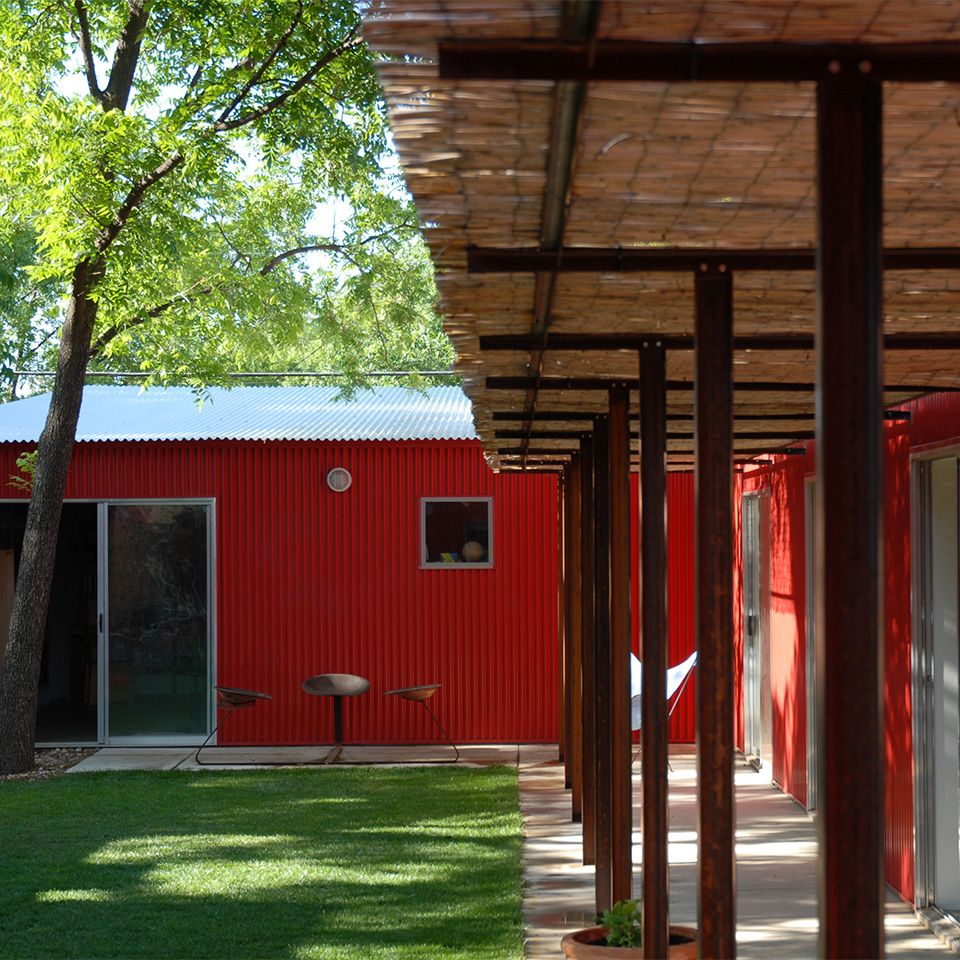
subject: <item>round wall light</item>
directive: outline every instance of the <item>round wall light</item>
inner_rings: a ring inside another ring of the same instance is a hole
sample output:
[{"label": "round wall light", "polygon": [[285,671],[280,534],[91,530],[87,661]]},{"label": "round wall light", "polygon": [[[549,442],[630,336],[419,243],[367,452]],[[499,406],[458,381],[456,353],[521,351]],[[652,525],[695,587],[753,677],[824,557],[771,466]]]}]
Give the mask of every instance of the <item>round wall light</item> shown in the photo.
[{"label": "round wall light", "polygon": [[340,467],[335,467],[328,472],[326,479],[327,485],[333,492],[342,493],[349,489],[352,484],[352,475],[346,468]]}]

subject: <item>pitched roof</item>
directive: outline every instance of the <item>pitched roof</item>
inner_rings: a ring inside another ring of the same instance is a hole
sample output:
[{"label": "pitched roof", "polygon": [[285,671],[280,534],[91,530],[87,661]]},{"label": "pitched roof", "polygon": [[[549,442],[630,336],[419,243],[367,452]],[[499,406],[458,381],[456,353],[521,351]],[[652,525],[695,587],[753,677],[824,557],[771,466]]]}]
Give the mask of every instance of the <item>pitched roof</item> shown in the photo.
[{"label": "pitched roof", "polygon": [[[294,387],[250,386],[229,388],[210,388],[201,405],[191,388],[178,387],[142,389],[134,386],[86,386],[77,431],[77,441],[266,440],[336,441],[365,440],[476,440],[470,402],[458,386],[434,386],[421,392],[403,387],[380,387],[358,391],[352,400],[341,399],[337,387]],[[51,398],[47,393],[0,405],[0,442],[37,442]]]}]

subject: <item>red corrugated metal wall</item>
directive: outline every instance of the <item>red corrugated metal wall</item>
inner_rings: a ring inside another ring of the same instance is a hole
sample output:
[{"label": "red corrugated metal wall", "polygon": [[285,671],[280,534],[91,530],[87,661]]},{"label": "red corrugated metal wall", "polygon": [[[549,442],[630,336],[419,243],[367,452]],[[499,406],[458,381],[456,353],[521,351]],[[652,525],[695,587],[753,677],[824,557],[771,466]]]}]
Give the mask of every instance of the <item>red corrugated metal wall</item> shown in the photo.
[{"label": "red corrugated metal wall", "polygon": [[[903,898],[912,901],[914,894],[914,767],[912,732],[911,491],[911,453],[960,443],[960,395],[937,394],[904,406],[913,413],[911,422],[896,421],[886,424],[884,547],[885,579],[885,725],[886,775],[885,859],[886,879]],[[774,710],[774,778],[802,803],[806,798],[805,557],[803,479],[814,472],[814,451],[811,443],[807,457],[784,459],[773,467],[751,472],[744,481],[744,491],[771,488],[771,657]]]},{"label": "red corrugated metal wall", "polygon": [[[307,743],[332,739],[331,703],[302,693],[301,680],[319,672],[353,672],[371,679],[371,693],[346,704],[347,737],[354,742],[417,742],[437,739],[422,708],[381,694],[392,687],[433,682],[443,683],[434,705],[453,737],[462,742],[556,740],[557,634],[557,499],[555,478],[542,474],[493,474],[486,466],[478,442],[224,443],[78,444],[68,486],[68,498],[216,498],[217,586],[217,673],[219,683],[269,691],[275,700],[230,718],[220,742]],[[420,569],[420,497],[494,497],[494,569]],[[325,485],[326,472],[341,465],[353,473],[353,486],[337,495]],[[23,446],[7,446],[0,455],[4,477],[14,472],[13,459]]]},{"label": "red corrugated metal wall", "polygon": [[[694,625],[694,585],[693,474],[688,472],[674,472],[667,476],[667,587],[668,663],[672,665],[685,659],[695,648]],[[631,512],[632,555],[635,561],[632,565],[632,612],[633,650],[640,655],[639,542],[639,478],[635,473],[631,478]],[[671,742],[693,743],[695,739],[695,694],[696,674],[695,670],[671,719],[668,734]]]},{"label": "red corrugated metal wall", "polygon": [[914,900],[914,817],[912,713],[911,522],[910,429],[906,423],[888,423],[884,483],[884,599],[886,615],[884,700],[885,704],[885,784],[886,806],[885,831],[885,869],[888,882],[909,902]]},{"label": "red corrugated metal wall", "polygon": [[[805,804],[806,798],[806,751],[805,612],[806,596],[805,573],[804,479],[808,467],[804,460],[792,458],[777,469],[752,472],[744,478],[744,492],[770,490],[769,536],[770,594],[768,598],[772,717],[772,777],[785,791]],[[742,594],[739,602],[742,618]]]}]

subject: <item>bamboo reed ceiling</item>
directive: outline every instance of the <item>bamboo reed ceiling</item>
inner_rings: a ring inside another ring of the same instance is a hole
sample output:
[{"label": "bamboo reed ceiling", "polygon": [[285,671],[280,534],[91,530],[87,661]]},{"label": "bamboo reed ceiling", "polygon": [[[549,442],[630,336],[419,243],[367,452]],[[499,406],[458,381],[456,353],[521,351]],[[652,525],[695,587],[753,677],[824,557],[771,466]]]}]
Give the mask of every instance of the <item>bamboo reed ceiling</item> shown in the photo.
[{"label": "bamboo reed ceiling", "polygon": [[[793,248],[814,249],[816,213],[814,87],[812,83],[720,83],[493,81],[439,79],[438,43],[457,40],[570,40],[576,5],[557,0],[374,0],[364,26],[367,42],[391,59],[380,66],[397,148],[438,273],[443,313],[491,464],[513,462],[495,451],[521,442],[497,440],[493,412],[606,411],[604,392],[487,389],[487,376],[637,378],[638,357],[631,351],[563,351],[549,348],[549,334],[693,334],[693,276],[682,273],[468,273],[467,252],[471,247],[537,248],[550,238],[550,214],[560,226],[553,238],[565,247]],[[960,0],[661,0],[602,0],[593,29],[598,40],[707,42],[908,43],[960,41]],[[960,85],[887,83],[884,87],[884,244],[888,247],[960,246]],[[734,276],[735,335],[813,332],[815,275],[811,272],[743,271]],[[888,333],[960,333],[960,271],[889,270],[885,276],[884,324]],[[885,356],[885,383],[933,389],[960,386],[960,363],[954,350],[897,350]],[[813,351],[736,351],[734,379],[809,384],[815,380]],[[812,419],[763,428],[812,428],[813,394],[771,391],[736,395],[736,416],[809,413]],[[480,351],[481,334],[545,334],[544,350]],[[668,379],[692,380],[693,356],[689,350],[668,353]],[[691,414],[693,395],[688,391],[668,394],[670,413]],[[788,444],[736,439],[737,456]],[[576,136],[565,146],[560,125],[573,115]],[[531,449],[567,447],[565,441],[529,440]],[[917,392],[889,391],[888,403],[902,402]],[[670,442],[670,450],[691,449],[689,441]],[[581,96],[569,114],[571,88]],[[567,203],[555,203],[560,184]]]}]

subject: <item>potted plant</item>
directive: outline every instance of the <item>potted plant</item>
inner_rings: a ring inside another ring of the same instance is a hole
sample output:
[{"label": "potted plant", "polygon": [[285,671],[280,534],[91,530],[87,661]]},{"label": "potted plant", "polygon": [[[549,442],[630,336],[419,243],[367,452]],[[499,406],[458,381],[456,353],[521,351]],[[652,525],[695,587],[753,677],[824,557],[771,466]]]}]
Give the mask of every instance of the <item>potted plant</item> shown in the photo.
[{"label": "potted plant", "polygon": [[[577,960],[613,960],[617,958],[633,958],[639,960],[643,957],[641,912],[635,900],[619,901],[595,919],[596,926],[572,932],[562,939],[563,956]],[[669,930],[670,937],[668,951],[668,960],[696,960],[698,951],[696,928],[670,925]]]}]

